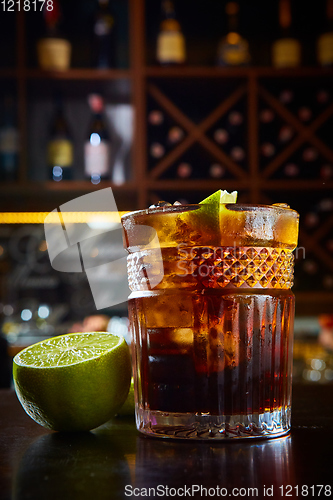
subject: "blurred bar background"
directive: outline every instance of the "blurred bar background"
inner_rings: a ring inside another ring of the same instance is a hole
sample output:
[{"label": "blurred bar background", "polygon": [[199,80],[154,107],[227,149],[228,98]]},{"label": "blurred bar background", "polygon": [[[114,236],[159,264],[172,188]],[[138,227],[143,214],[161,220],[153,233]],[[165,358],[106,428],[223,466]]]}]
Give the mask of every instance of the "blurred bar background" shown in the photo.
[{"label": "blurred bar background", "polygon": [[91,329],[109,328],[127,334],[127,305],[123,304],[97,312],[85,273],[59,273],[50,266],[42,221],[47,213],[78,196],[111,186],[120,212],[141,209],[162,200],[196,203],[218,189],[238,190],[240,202],[261,203],[286,203],[300,213],[300,235],[296,258],[294,292],[296,296],[295,359],[294,379],[296,383],[333,383],[333,2],[329,0],[305,3],[300,0],[245,1],[153,0],[45,0],[13,2],[0,1],[0,309],[1,329],[0,386],[10,385],[10,357],[23,347],[48,336],[87,326],[86,321]]}]

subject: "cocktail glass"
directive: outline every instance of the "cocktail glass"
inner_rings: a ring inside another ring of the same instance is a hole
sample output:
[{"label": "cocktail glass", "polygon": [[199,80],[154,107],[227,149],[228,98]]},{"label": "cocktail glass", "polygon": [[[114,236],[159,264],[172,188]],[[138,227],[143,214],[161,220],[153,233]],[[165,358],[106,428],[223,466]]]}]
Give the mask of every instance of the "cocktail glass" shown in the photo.
[{"label": "cocktail glass", "polygon": [[210,205],[183,205],[165,206],[129,213],[122,217],[125,245],[128,251],[128,274],[131,293],[129,300],[129,314],[132,336],[137,428],[144,434],[161,437],[207,439],[269,438],[286,434],[290,430],[294,296],[290,289],[293,282],[293,251],[297,245],[298,229],[298,214],[286,205],[256,205],[220,204],[218,216]]}]

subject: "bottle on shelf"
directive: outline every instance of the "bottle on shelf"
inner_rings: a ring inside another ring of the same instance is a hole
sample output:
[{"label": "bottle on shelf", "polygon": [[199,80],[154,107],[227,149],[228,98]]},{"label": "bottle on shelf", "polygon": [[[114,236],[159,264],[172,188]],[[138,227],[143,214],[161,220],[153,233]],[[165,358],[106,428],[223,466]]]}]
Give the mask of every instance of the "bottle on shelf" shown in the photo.
[{"label": "bottle on shelf", "polygon": [[284,176],[290,178],[294,178],[298,177],[300,173],[300,169],[298,165],[296,163],[290,162],[285,165],[283,170]]},{"label": "bottle on shelf", "polygon": [[312,118],[312,110],[307,106],[301,106],[298,110],[298,116],[301,121],[306,123],[310,121]]},{"label": "bottle on shelf", "polygon": [[279,98],[280,102],[285,105],[288,106],[292,105],[292,104],[294,100],[294,91],[291,89],[286,88],[280,91]]},{"label": "bottle on shelf", "polygon": [[246,155],[245,151],[241,146],[237,145],[237,146],[232,147],[230,151],[230,157],[236,162],[241,162],[245,159]]},{"label": "bottle on shelf", "polygon": [[329,91],[324,88],[322,88],[318,90],[316,94],[316,102],[318,106],[319,104],[320,110],[321,112],[324,107],[325,107],[330,100],[331,99],[331,95]]},{"label": "bottle on shelf", "polygon": [[182,162],[178,165],[177,170],[177,177],[185,179],[186,178],[190,178],[192,174],[193,170],[193,169],[190,163],[186,162]]},{"label": "bottle on shelf", "polygon": [[[217,128],[213,132],[213,136],[214,140],[224,152],[236,162],[242,162],[246,156],[246,152],[242,146],[243,140],[244,116],[242,112],[236,109],[233,109],[219,123]],[[214,168],[215,174],[219,169]]]},{"label": "bottle on shelf", "polygon": [[162,65],[181,65],[185,63],[186,59],[186,53],[185,38],[182,32],[181,26],[177,18],[175,11],[173,0],[161,0],[161,10],[162,20],[159,27],[159,32],[157,37],[156,56],[157,62]]},{"label": "bottle on shelf", "polygon": [[174,125],[169,129],[167,137],[167,141],[168,145],[172,147],[180,143],[183,139],[185,134],[182,128],[176,125]]},{"label": "bottle on shelf", "polygon": [[74,156],[73,151],[73,142],[67,121],[65,116],[63,98],[60,92],[55,95],[55,113],[51,125],[49,138],[47,148],[47,160],[50,179],[58,182],[64,180],[71,180],[73,177],[73,160]]},{"label": "bottle on shelf", "polygon": [[298,150],[294,158],[295,163],[298,167],[300,176],[303,179],[318,179],[321,175],[322,159],[317,149],[310,145],[306,145]]},{"label": "bottle on shelf", "polygon": [[93,28],[93,66],[100,69],[105,69],[115,67],[115,21],[113,13],[112,13],[109,0],[98,0],[98,7],[95,16]]},{"label": "bottle on shelf", "polygon": [[224,177],[226,170],[224,166],[218,163],[212,163],[210,166],[208,171],[209,175],[210,178],[217,179]]},{"label": "bottle on shelf", "polygon": [[148,121],[149,125],[156,126],[157,126],[161,125],[164,121],[164,117],[163,113],[159,110],[155,110],[155,109],[151,111],[150,111],[148,115]]},{"label": "bottle on shelf", "polygon": [[61,25],[62,15],[60,5],[58,0],[52,0],[52,8],[51,10],[48,2],[45,3],[43,11],[45,23],[45,36],[37,42],[37,50],[38,62],[41,69],[46,70],[51,70],[62,71],[66,70],[70,67],[71,53],[71,43],[66,39],[61,31]]},{"label": "bottle on shelf", "polygon": [[277,125],[276,114],[272,109],[268,107],[264,107],[259,113],[260,133],[260,153],[262,157],[267,159],[271,158],[275,155],[276,151],[276,146],[275,141],[277,130]]},{"label": "bottle on shelf", "polygon": [[166,144],[168,142],[167,137],[168,126],[166,122],[166,117],[162,111],[158,109],[152,109],[148,114],[148,123],[149,129],[148,133],[149,141],[149,153],[150,159],[154,162],[160,159],[165,155],[167,146],[171,146]]},{"label": "bottle on shelf", "polygon": [[327,23],[326,31],[320,35],[317,41],[317,59],[319,64],[324,67],[333,67],[333,0],[326,0],[326,25]]},{"label": "bottle on shelf", "polygon": [[294,129],[289,125],[287,124],[285,124],[281,126],[278,132],[278,142],[281,144],[286,144],[290,142],[293,137],[294,137],[295,133]]},{"label": "bottle on shelf", "polygon": [[324,180],[329,180],[333,178],[333,165],[328,163],[326,163],[322,165],[320,169],[320,178]]},{"label": "bottle on shelf", "polygon": [[291,4],[290,0],[279,0],[279,15],[280,37],[272,44],[272,65],[277,68],[296,67],[300,65],[301,61],[301,44],[294,36],[292,32],[292,21]]},{"label": "bottle on shelf", "polygon": [[219,128],[214,131],[214,135],[213,136],[215,141],[220,145],[224,145],[228,143],[229,139],[229,131],[224,128]]},{"label": "bottle on shelf", "polygon": [[281,172],[284,177],[292,178],[302,178],[303,180],[318,179],[322,179],[324,185],[326,180],[330,180],[330,165],[324,163],[319,151],[310,145],[306,145],[295,152],[291,158],[287,160],[282,169]]},{"label": "bottle on shelf", "polygon": [[150,146],[150,156],[156,160],[162,158],[165,154],[165,148],[161,143],[157,142],[153,142]]},{"label": "bottle on shelf", "polygon": [[16,180],[19,157],[19,149],[18,132],[16,120],[16,111],[14,99],[12,95],[6,95],[2,104],[2,112],[0,116],[1,121],[0,124],[0,181],[12,181]]},{"label": "bottle on shelf", "polygon": [[110,163],[111,159],[111,144],[110,137],[106,122],[104,115],[104,100],[102,96],[98,94],[92,94],[88,96],[88,101],[92,115],[92,119],[84,146],[84,172],[85,178],[90,180],[93,184],[97,184],[102,180],[110,180],[111,176],[111,167]]},{"label": "bottle on shelf", "polygon": [[251,59],[249,49],[249,44],[247,40],[240,35],[239,30],[239,24],[238,20],[239,6],[237,2],[228,2],[225,9],[228,20],[228,32],[226,36],[222,38],[218,45],[217,56],[217,65],[222,66],[244,66],[249,64]]}]

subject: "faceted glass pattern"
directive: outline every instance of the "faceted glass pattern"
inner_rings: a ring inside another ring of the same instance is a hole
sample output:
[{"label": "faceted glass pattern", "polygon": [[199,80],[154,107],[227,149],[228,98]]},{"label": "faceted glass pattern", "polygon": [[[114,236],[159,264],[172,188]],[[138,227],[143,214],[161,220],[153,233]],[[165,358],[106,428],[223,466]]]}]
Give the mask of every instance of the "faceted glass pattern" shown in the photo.
[{"label": "faceted glass pattern", "polygon": [[[160,282],[154,289],[171,288],[178,288],[181,283],[181,288],[216,288],[263,288],[290,289],[293,284],[294,257],[291,250],[280,248],[242,247],[185,247],[180,245],[175,249],[166,249],[162,250],[164,269],[164,275]],[[151,258],[147,264],[146,253],[138,252],[128,257],[128,272],[131,290],[150,290],[147,272],[147,266],[154,276],[154,265]]]}]

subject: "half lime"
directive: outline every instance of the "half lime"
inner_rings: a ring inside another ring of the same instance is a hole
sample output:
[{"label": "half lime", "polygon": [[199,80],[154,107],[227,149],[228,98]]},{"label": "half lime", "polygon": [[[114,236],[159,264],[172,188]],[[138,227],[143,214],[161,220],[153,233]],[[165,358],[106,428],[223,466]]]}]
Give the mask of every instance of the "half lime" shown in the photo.
[{"label": "half lime", "polygon": [[54,337],[35,344],[23,350],[14,357],[13,364],[14,387],[19,400],[29,416],[42,426],[56,431],[81,431],[93,429],[104,423],[117,413],[125,401],[129,390],[131,378],[131,366],[129,349],[123,337],[109,333],[98,332],[76,333]]}]

